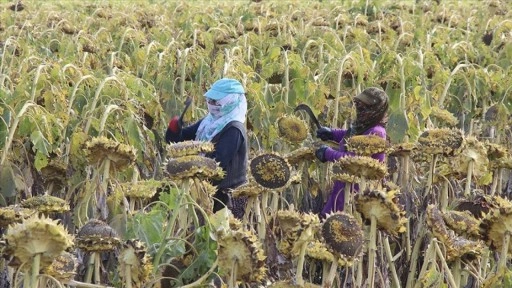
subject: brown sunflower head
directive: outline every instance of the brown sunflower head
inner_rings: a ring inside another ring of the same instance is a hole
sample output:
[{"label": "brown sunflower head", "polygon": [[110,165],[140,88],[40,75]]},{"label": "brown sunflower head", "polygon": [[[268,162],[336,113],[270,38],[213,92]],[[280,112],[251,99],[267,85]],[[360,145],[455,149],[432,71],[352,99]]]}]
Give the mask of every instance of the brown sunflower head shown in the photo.
[{"label": "brown sunflower head", "polygon": [[435,128],[424,131],[418,138],[417,148],[422,152],[426,154],[438,154],[446,156],[452,156],[459,153],[464,144],[464,136],[462,130],[458,129],[439,128]]},{"label": "brown sunflower head", "polygon": [[58,213],[67,211],[71,210],[69,204],[63,199],[54,196],[48,195],[37,195],[22,201],[21,206],[30,209],[35,210],[41,213]]},{"label": "brown sunflower head", "polygon": [[95,219],[91,219],[78,231],[76,241],[77,247],[85,251],[101,252],[102,251],[110,251],[119,246],[121,243],[116,231],[112,228],[106,223],[100,220]]},{"label": "brown sunflower head", "polygon": [[445,109],[435,106],[433,106],[430,115],[437,120],[442,123],[450,127],[452,127],[456,126],[459,122],[459,121],[452,113]]},{"label": "brown sunflower head", "polygon": [[309,160],[314,160],[315,158],[315,151],[313,147],[301,147],[299,148],[294,150],[285,155],[286,160],[292,165],[296,165]]},{"label": "brown sunflower head", "polygon": [[356,154],[366,156],[370,156],[374,154],[379,153],[385,152],[387,148],[387,144],[385,139],[381,137],[374,135],[357,135],[349,138],[347,142],[347,150]]},{"label": "brown sunflower head", "polygon": [[121,170],[127,167],[135,162],[136,158],[136,149],[131,146],[117,142],[117,141],[101,136],[102,137],[97,137],[90,140],[85,143],[86,156],[90,164],[100,165],[104,159],[109,159],[111,162],[111,167],[117,170]]},{"label": "brown sunflower head", "polygon": [[265,188],[272,189],[278,189],[282,188],[287,187],[290,181],[291,173],[291,167],[285,158],[282,157],[276,153],[267,153],[254,157],[250,162],[250,172],[256,183],[260,185]]},{"label": "brown sunflower head", "polygon": [[335,162],[332,167],[333,177],[338,177],[335,175],[340,175],[347,174],[354,177],[367,179],[368,180],[379,180],[385,177],[387,173],[387,168],[384,164],[377,160],[373,158],[366,156],[356,156],[352,157],[344,157]]},{"label": "brown sunflower head", "polygon": [[364,234],[360,225],[353,216],[344,212],[336,212],[336,213],[329,215],[325,220],[322,226],[322,235],[327,245],[333,252],[339,254],[346,259],[352,261],[362,255],[364,239]]},{"label": "brown sunflower head", "polygon": [[222,179],[224,176],[224,172],[217,162],[213,159],[207,157],[196,155],[190,155],[177,158],[172,158],[168,159],[164,165],[165,169],[164,173],[170,178],[174,180],[180,180],[189,178],[210,179]]}]

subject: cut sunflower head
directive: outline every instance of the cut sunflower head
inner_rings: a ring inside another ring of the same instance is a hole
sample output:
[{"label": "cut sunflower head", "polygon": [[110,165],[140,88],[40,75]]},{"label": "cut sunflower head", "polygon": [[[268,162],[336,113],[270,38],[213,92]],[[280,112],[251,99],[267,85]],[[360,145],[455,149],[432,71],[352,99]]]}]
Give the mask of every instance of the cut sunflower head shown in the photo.
[{"label": "cut sunflower head", "polygon": [[327,216],[322,226],[322,235],[327,245],[332,252],[337,254],[347,262],[353,262],[359,258],[363,253],[364,233],[360,225],[353,216],[344,212],[337,212]]},{"label": "cut sunflower head", "polygon": [[125,278],[126,273],[125,272],[126,269],[130,269],[131,273],[130,274],[133,287],[142,287],[149,280],[152,275],[153,266],[149,255],[143,242],[135,239],[133,240],[127,240],[123,242],[121,250],[118,258],[119,264],[118,268],[119,276],[123,281],[127,281]]},{"label": "cut sunflower head", "polygon": [[309,129],[307,123],[302,119],[294,115],[283,115],[277,119],[278,132],[279,136],[283,138],[291,143],[299,143],[306,139],[309,133]]},{"label": "cut sunflower head", "polygon": [[387,172],[387,168],[385,164],[373,158],[366,156],[355,156],[353,157],[345,157],[341,158],[332,165],[332,171],[334,175],[339,175],[348,174],[348,175],[369,180],[379,180],[385,177]]},{"label": "cut sunflower head", "polygon": [[63,199],[54,196],[48,195],[37,195],[39,196],[34,196],[23,201],[22,200],[21,206],[25,208],[35,210],[41,213],[59,213],[69,211],[70,207],[68,203]]},{"label": "cut sunflower head", "polygon": [[25,263],[24,268],[28,270],[31,265],[32,259],[36,254],[40,254],[41,267],[49,266],[53,261],[57,257],[64,251],[73,245],[73,236],[67,232],[63,225],[59,224],[57,220],[53,220],[44,216],[33,215],[29,218],[25,219],[20,223],[9,226],[5,238],[10,251],[12,251],[14,257],[18,258],[21,263]]},{"label": "cut sunflower head", "polygon": [[265,261],[266,257],[259,241],[256,235],[250,231],[238,230],[230,230],[218,238],[218,251],[219,275],[229,275],[233,267],[237,266],[236,281],[253,282],[260,282],[266,278],[267,269],[265,265]]},{"label": "cut sunflower head", "polygon": [[214,151],[214,147],[213,143],[204,141],[189,140],[185,141],[176,143],[171,143],[167,145],[167,153],[170,158],[176,158],[186,156],[203,154],[204,153],[210,153]]},{"label": "cut sunflower head", "polygon": [[265,153],[253,158],[250,162],[250,172],[255,182],[265,188],[272,189],[278,189],[287,187],[289,185],[291,174],[291,167],[285,158],[282,157],[276,153]]},{"label": "cut sunflower head", "polygon": [[85,143],[86,156],[89,162],[89,163],[99,165],[103,162],[104,159],[109,159],[111,162],[111,166],[116,170],[121,170],[127,167],[135,162],[136,158],[136,149],[131,146],[117,142],[111,139],[102,136],[100,137],[96,137],[90,140]]},{"label": "cut sunflower head", "polygon": [[385,139],[376,135],[357,135],[349,138],[347,142],[347,150],[356,154],[366,156],[370,156],[374,154],[379,153],[385,152],[387,148],[387,144]]},{"label": "cut sunflower head", "polygon": [[170,179],[175,180],[181,180],[189,178],[210,179],[222,179],[224,176],[224,172],[217,162],[213,159],[207,157],[196,155],[192,155],[190,156],[185,156],[177,158],[172,158],[168,159],[166,163],[164,163],[165,170],[164,172]]},{"label": "cut sunflower head", "polygon": [[464,135],[461,129],[457,129],[439,128],[435,128],[424,131],[419,137],[418,140],[417,147],[422,153],[429,154],[438,154],[446,156],[451,156],[455,155],[459,153],[463,147],[464,143]]},{"label": "cut sunflower head", "polygon": [[377,190],[367,190],[362,193],[357,194],[355,197],[355,202],[356,210],[361,213],[363,217],[368,221],[370,221],[372,216],[375,216],[377,220],[377,226],[381,229],[395,236],[406,231],[407,218],[405,216],[405,210],[398,202],[398,190],[385,191]]},{"label": "cut sunflower head", "polygon": [[120,244],[120,240],[115,230],[111,228],[108,224],[100,220],[94,219],[90,219],[78,232],[76,241],[77,247],[85,251],[99,252],[104,251],[110,251],[119,246]]},{"label": "cut sunflower head", "polygon": [[296,165],[301,163],[305,161],[314,160],[315,158],[315,150],[311,147],[301,147],[299,148],[294,150],[285,155],[286,160],[292,165]]}]

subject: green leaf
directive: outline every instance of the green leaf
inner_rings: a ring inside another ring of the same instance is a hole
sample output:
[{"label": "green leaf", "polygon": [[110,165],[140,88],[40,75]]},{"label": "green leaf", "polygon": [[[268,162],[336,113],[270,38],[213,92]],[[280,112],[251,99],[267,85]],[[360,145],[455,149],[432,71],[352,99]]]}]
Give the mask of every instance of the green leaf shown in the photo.
[{"label": "green leaf", "polygon": [[14,173],[11,165],[10,164],[6,164],[0,167],[0,206],[6,206],[7,203],[6,203],[5,199],[8,198],[16,196],[16,181]]},{"label": "green leaf", "polygon": [[48,157],[49,155],[50,148],[50,144],[39,130],[36,130],[31,133],[30,137],[31,141],[33,144],[33,151],[37,152],[41,152],[43,155]]},{"label": "green leaf", "polygon": [[397,143],[403,141],[404,137],[405,137],[408,130],[408,122],[405,113],[397,110],[391,110],[389,116],[389,120],[387,126],[387,133],[392,143]]},{"label": "green leaf", "polygon": [[34,167],[39,171],[43,168],[47,166],[49,161],[48,162],[48,157],[45,155],[39,150],[36,153],[34,161]]}]

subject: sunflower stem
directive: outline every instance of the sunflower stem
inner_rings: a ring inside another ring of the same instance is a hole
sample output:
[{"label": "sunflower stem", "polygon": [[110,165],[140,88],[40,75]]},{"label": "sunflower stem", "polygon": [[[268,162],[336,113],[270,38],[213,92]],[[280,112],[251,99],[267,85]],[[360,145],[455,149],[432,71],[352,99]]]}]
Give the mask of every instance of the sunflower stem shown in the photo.
[{"label": "sunflower stem", "polygon": [[448,205],[449,199],[448,201],[449,195],[448,197],[449,186],[449,182],[446,178],[443,182],[443,184],[440,196],[440,211],[444,213]]},{"label": "sunflower stem", "polygon": [[30,279],[31,287],[35,288],[39,287],[38,282],[38,278],[40,267],[40,265],[41,253],[37,253],[34,257],[33,260],[31,272],[31,277]]},{"label": "sunflower stem", "polygon": [[433,244],[438,257],[439,257],[443,267],[445,271],[444,271],[448,282],[451,286],[455,288],[460,287],[456,285],[455,281],[443,254],[438,244],[437,245],[437,241],[433,241]]},{"label": "sunflower stem", "polygon": [[400,288],[400,281],[397,274],[395,266],[393,261],[393,257],[390,246],[388,237],[387,234],[384,238],[384,248],[386,255],[388,259],[388,264],[391,272],[392,278],[392,287],[396,288]]},{"label": "sunflower stem", "polygon": [[376,247],[376,242],[377,222],[377,218],[375,215],[371,215],[370,231],[370,235],[368,251],[369,258],[368,263],[368,272],[369,288],[373,288],[374,287],[375,277],[375,260],[377,248]]},{"label": "sunflower stem", "polygon": [[[417,278],[418,279],[422,279],[422,278],[426,272],[431,262],[435,261],[435,249],[432,243],[434,241],[430,240],[430,242],[425,252],[422,266]],[[421,282],[419,280],[414,287],[419,287],[421,286]]]},{"label": "sunflower stem", "polygon": [[325,261],[322,261],[322,287],[326,287],[326,283],[328,278],[329,272],[329,266],[330,268],[329,262]]},{"label": "sunflower stem", "polygon": [[345,183],[344,192],[344,208],[343,210],[350,214],[352,214],[352,210],[351,195],[351,191],[352,183]]},{"label": "sunflower stem", "polygon": [[228,288],[236,288],[237,286],[236,282],[237,276],[237,261],[235,258],[232,264],[232,268],[231,271],[230,279],[229,283]]},{"label": "sunflower stem", "polygon": [[506,265],[508,253],[509,248],[508,247],[510,243],[510,232],[506,231],[503,239],[501,252],[497,268],[497,271],[501,271],[506,268]]},{"label": "sunflower stem", "polygon": [[94,269],[95,255],[96,252],[94,252],[90,255],[87,268],[86,273],[84,280],[87,283],[91,283],[92,281],[92,277]]},{"label": "sunflower stem", "polygon": [[474,164],[474,160],[470,160],[468,164],[468,167],[466,180],[465,191],[464,193],[465,197],[469,197],[472,179]]},{"label": "sunflower stem", "polygon": [[326,279],[323,287],[328,287],[326,288],[332,287],[333,281],[334,283],[334,278],[335,278],[338,265],[338,260],[340,259],[335,254],[333,262],[331,264],[329,272],[327,279]]},{"label": "sunflower stem", "polygon": [[462,273],[461,264],[461,260],[462,259],[458,258],[454,262],[452,271],[454,280],[456,285],[455,287],[462,287],[460,286],[461,280],[461,271]]},{"label": "sunflower stem", "polygon": [[437,154],[433,154],[431,157],[431,163],[429,172],[428,177],[426,189],[426,194],[430,193],[431,191],[432,186],[433,182],[433,177],[438,156]]},{"label": "sunflower stem", "polygon": [[[307,246],[307,242],[305,240],[301,245],[300,251],[298,259],[296,274],[296,284],[302,287],[303,285],[304,287],[304,280],[302,276],[304,265],[305,255]],[[311,229],[309,226],[307,229]],[[303,233],[307,233],[309,232],[305,232]]]},{"label": "sunflower stem", "polygon": [[412,251],[409,268],[409,272],[406,284],[406,288],[408,288],[412,287],[414,279],[419,279],[415,277],[416,272],[416,268],[419,255],[420,249],[422,242],[425,233],[422,228],[423,228],[421,224],[419,228],[420,233],[418,237],[417,238]]},{"label": "sunflower stem", "polygon": [[101,261],[100,252],[94,252],[94,254],[93,254],[95,259],[94,262],[94,280],[95,284],[100,284],[101,282],[101,278],[100,269]]},{"label": "sunflower stem", "polygon": [[124,273],[125,283],[125,287],[128,288],[132,288],[132,282],[131,269],[131,265],[127,265],[126,264]]}]

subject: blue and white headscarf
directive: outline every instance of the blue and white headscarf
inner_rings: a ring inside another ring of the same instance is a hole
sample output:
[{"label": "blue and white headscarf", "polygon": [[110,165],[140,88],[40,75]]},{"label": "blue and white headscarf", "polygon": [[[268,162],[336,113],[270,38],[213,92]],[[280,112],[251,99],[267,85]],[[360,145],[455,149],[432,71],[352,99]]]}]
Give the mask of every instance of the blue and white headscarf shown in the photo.
[{"label": "blue and white headscarf", "polygon": [[247,102],[244,94],[234,93],[236,94],[230,94],[216,101],[218,105],[214,105],[208,104],[208,115],[203,119],[198,128],[196,135],[196,140],[203,141],[211,141],[230,121],[238,121],[245,124],[247,109]]}]

